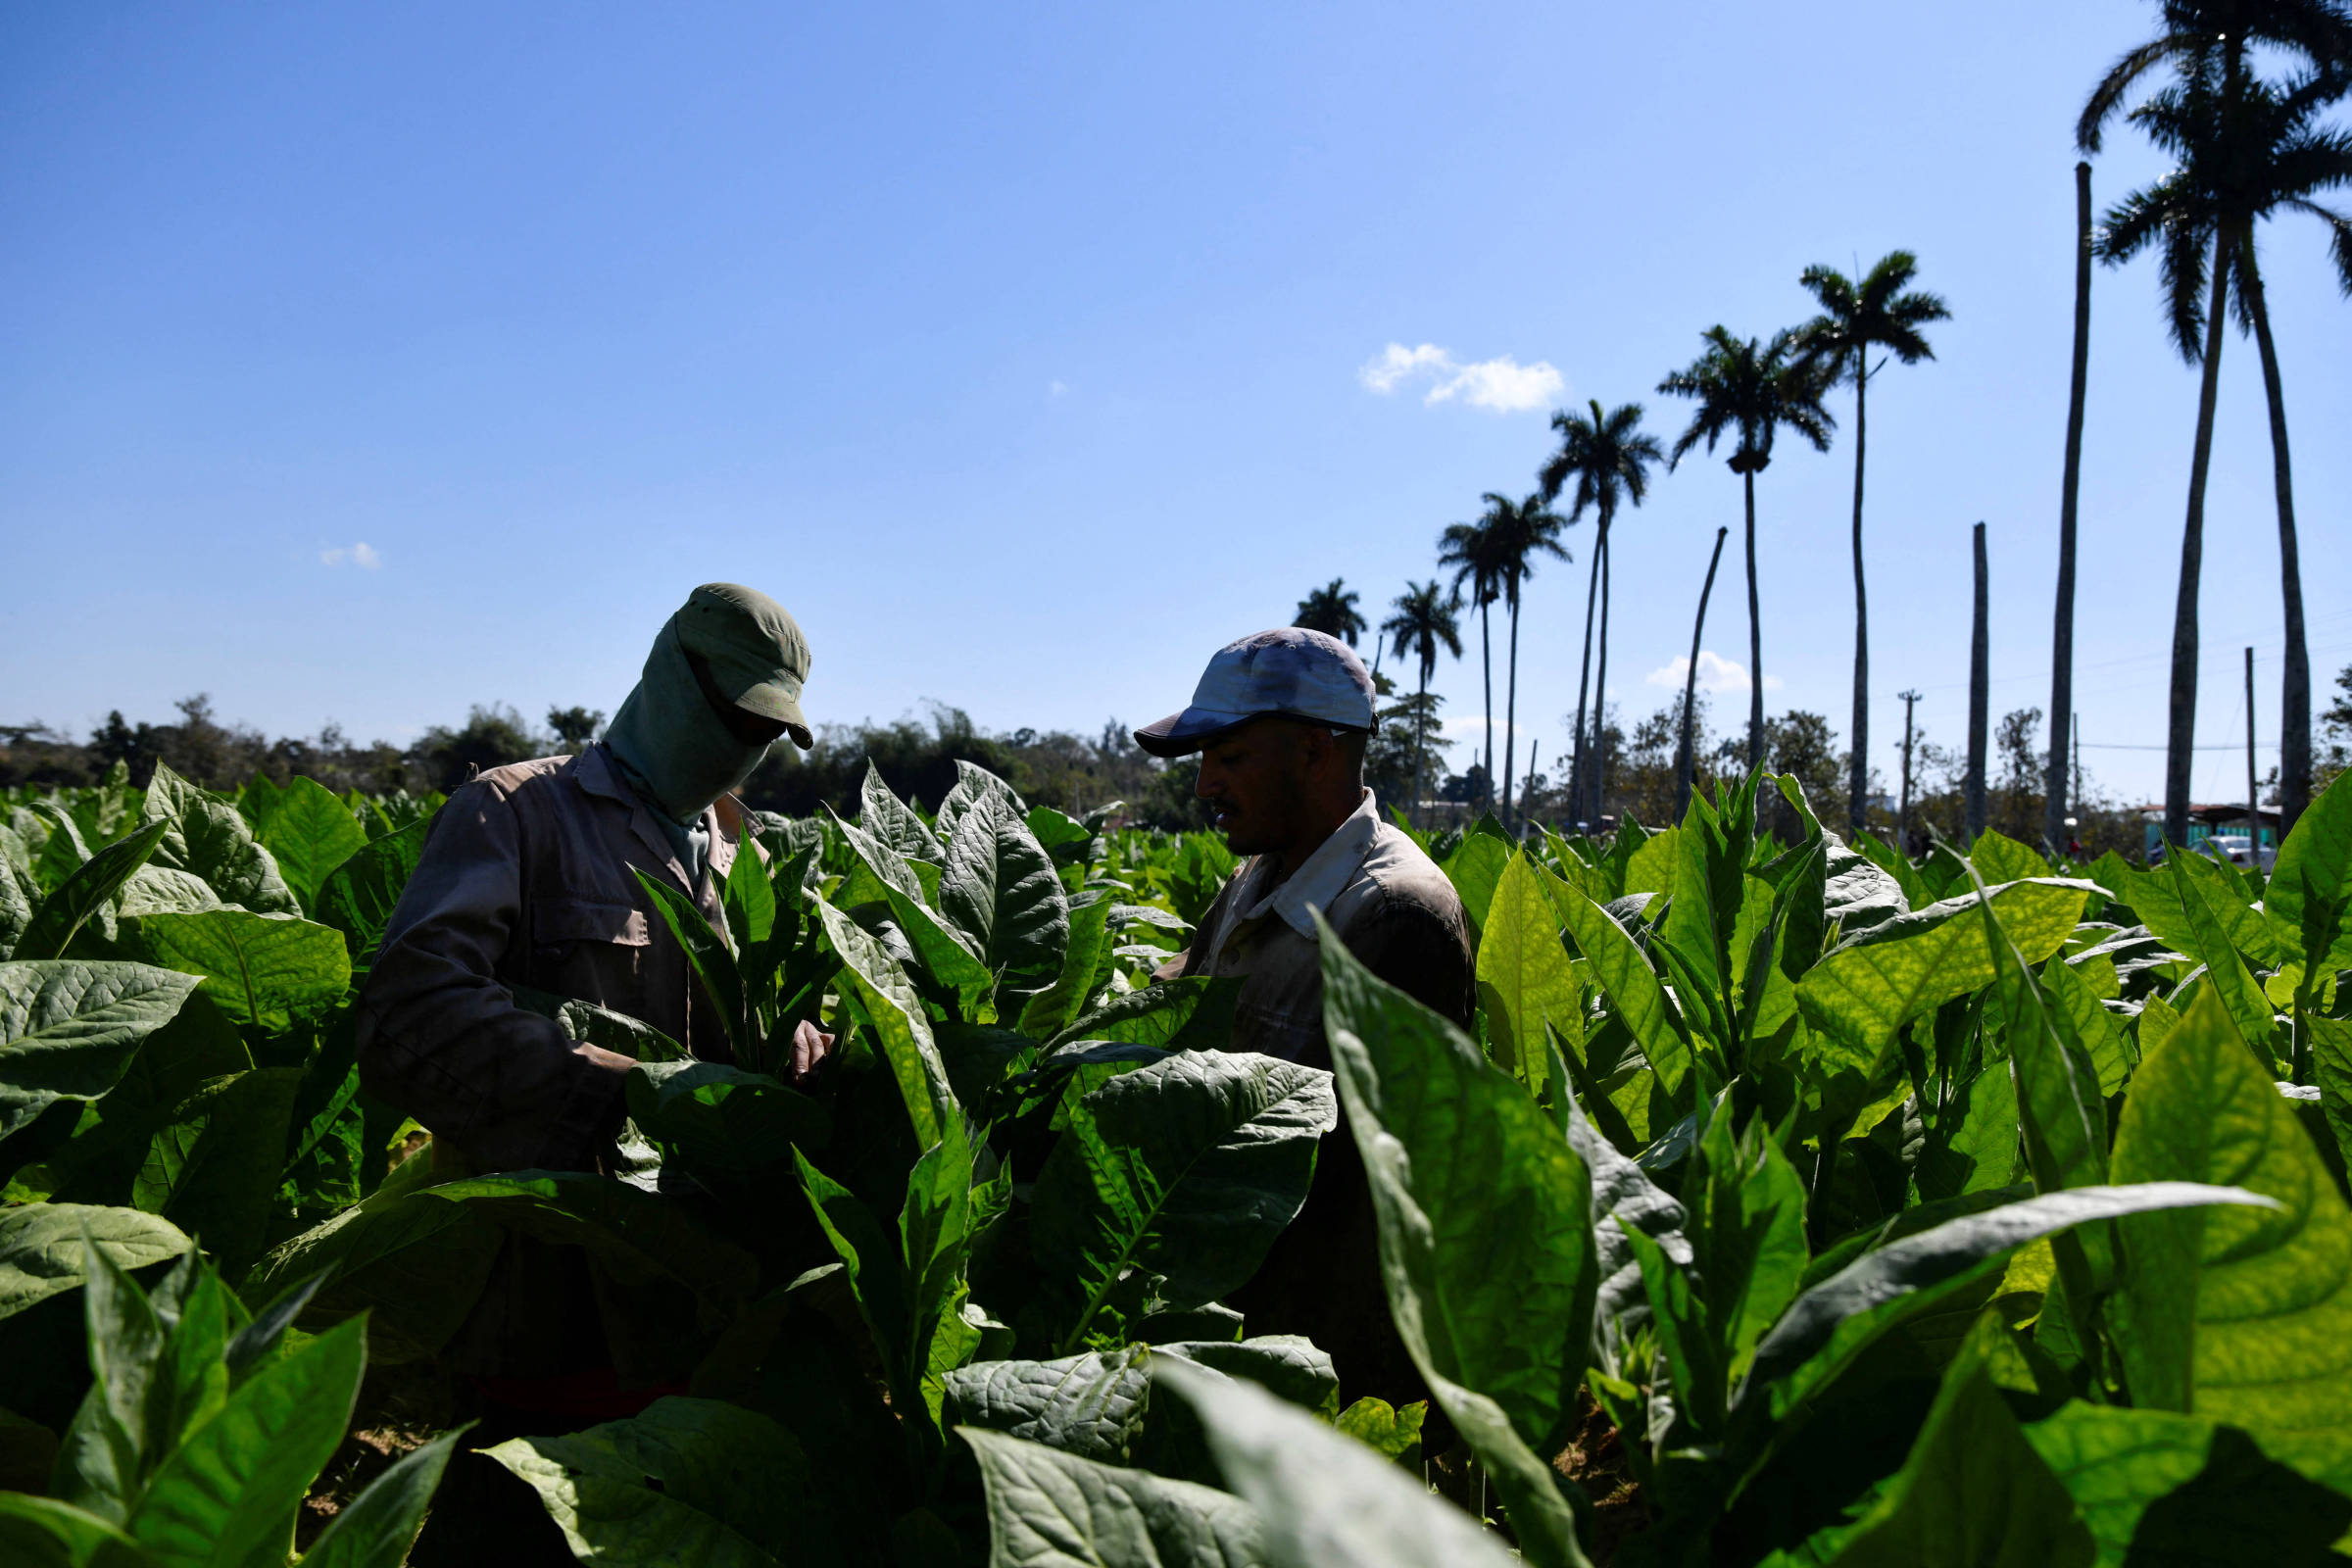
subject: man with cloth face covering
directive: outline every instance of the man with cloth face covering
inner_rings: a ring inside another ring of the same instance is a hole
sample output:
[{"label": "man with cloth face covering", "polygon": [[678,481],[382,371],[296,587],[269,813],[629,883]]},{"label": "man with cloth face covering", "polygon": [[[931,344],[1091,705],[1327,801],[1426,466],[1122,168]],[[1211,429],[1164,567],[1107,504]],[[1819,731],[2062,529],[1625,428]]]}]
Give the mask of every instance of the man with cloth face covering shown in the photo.
[{"label": "man with cloth face covering", "polygon": [[[742,810],[728,798],[784,734],[806,750],[813,740],[798,702],[810,661],[806,639],[782,606],[751,588],[721,583],[699,586],[663,627],[604,740],[579,754],[500,766],[463,785],[434,817],[419,861],[389,921],[357,1011],[358,1063],[368,1092],[432,1130],[435,1179],[504,1170],[610,1168],[630,1057],[567,1038],[552,1019],[516,1004],[514,987],[586,1001],[644,1021],[708,1060],[731,1055],[721,1019],[632,870],[668,882],[724,930],[719,892],[738,852]],[[591,1270],[582,1251],[509,1234],[479,1302],[441,1354],[470,1384],[478,1448],[518,1433],[558,1433],[635,1413],[662,1393],[682,1393],[674,1344],[624,1288]],[[453,1464],[415,1563],[569,1561],[569,1554],[526,1487],[470,1453]],[[791,1078],[804,1082],[831,1048],[832,1037],[804,1022],[792,1043]]]}]

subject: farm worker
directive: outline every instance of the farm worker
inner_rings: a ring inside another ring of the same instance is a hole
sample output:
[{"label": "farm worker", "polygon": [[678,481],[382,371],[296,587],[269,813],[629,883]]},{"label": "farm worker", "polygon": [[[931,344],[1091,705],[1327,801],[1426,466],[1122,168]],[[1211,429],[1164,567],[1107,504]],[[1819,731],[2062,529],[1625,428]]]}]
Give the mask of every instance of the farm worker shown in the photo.
[{"label": "farm worker", "polygon": [[[805,750],[813,740],[800,702],[810,651],[793,617],[769,596],[732,583],[699,586],[658,633],[638,680],[601,741],[578,754],[501,766],[463,785],[433,818],[419,860],[388,923],[357,1010],[358,1062],[368,1092],[431,1129],[437,1175],[534,1168],[587,1172],[612,1159],[631,1057],[568,1038],[551,1018],[518,1003],[518,989],[593,1003],[643,1021],[708,1058],[728,1056],[721,1019],[692,979],[687,958],[631,871],[666,881],[722,925],[719,892],[737,853],[744,814],[729,797],[784,734]],[[509,1235],[482,1298],[442,1353],[481,1396],[477,1448],[514,1434],[556,1432],[633,1413],[663,1391],[662,1334],[612,1281],[593,1278],[581,1251]],[[416,1560],[513,1561],[564,1552],[530,1493],[488,1461],[455,1464]],[[831,1047],[831,1038],[805,1024],[792,1048],[793,1076],[805,1077]],[[607,1323],[620,1335],[627,1366],[616,1372]]]},{"label": "farm worker", "polygon": [[[1242,638],[1215,653],[1186,709],[1135,733],[1141,747],[1165,759],[1200,755],[1197,791],[1235,853],[1250,856],[1201,918],[1189,951],[1154,976],[1235,976],[1241,983],[1230,1047],[1328,1069],[1332,1061],[1323,1024],[1319,948],[1310,910],[1319,910],[1348,950],[1375,974],[1467,1030],[1475,1004],[1474,965],[1464,910],[1448,879],[1407,835],[1384,820],[1363,779],[1364,753],[1375,723],[1372,681],[1354,651],[1326,633],[1287,626]],[[1380,1273],[1376,1222],[1358,1151],[1345,1124],[1323,1142],[1309,1198],[1255,1278],[1231,1303],[1245,1312],[1252,1333],[1303,1333],[1330,1353],[1349,1392],[1420,1397],[1420,1380],[1392,1325]]]}]

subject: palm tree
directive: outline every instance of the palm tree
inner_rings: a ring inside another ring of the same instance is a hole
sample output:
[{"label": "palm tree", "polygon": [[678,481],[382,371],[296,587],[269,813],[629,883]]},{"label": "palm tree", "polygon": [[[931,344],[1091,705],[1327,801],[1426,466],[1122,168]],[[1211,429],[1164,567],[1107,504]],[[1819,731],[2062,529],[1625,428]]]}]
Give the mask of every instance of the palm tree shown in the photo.
[{"label": "palm tree", "polygon": [[1503,813],[1506,828],[1512,818],[1512,793],[1506,782],[1515,776],[1515,737],[1516,657],[1523,583],[1535,574],[1537,558],[1545,554],[1566,561],[1570,559],[1559,538],[1570,521],[1551,511],[1540,491],[1515,504],[1505,495],[1490,492],[1481,496],[1488,509],[1479,522],[1492,536],[1502,597],[1509,613],[1509,647],[1507,669]]},{"label": "palm tree", "polygon": [[1688,368],[1668,374],[1658,391],[1696,400],[1691,422],[1676,442],[1669,459],[1670,471],[1702,438],[1710,454],[1727,430],[1737,438],[1727,466],[1743,479],[1745,510],[1745,557],[1750,638],[1750,705],[1746,765],[1751,773],[1761,766],[1764,741],[1760,628],[1756,566],[1754,478],[1769,464],[1777,428],[1785,423],[1825,452],[1836,420],[1821,404],[1827,388],[1821,371],[1798,356],[1793,332],[1784,329],[1761,347],[1756,338],[1738,339],[1719,323],[1701,334],[1707,349]]},{"label": "palm tree", "polygon": [[1343,578],[1335,577],[1327,586],[1313,589],[1298,606],[1293,626],[1319,631],[1344,640],[1351,647],[1355,645],[1358,635],[1369,627],[1358,608],[1359,594],[1345,588]]},{"label": "palm tree", "polygon": [[2283,398],[2255,245],[2256,224],[2284,209],[2306,212],[2329,225],[2338,277],[2352,290],[2352,220],[2316,203],[2314,194],[2352,183],[2352,134],[2313,123],[2320,111],[2352,86],[2352,73],[2315,73],[2276,86],[2236,69],[2217,49],[2184,63],[2182,78],[2149,97],[2129,118],[2179,162],[2172,172],[2111,208],[2097,244],[2102,260],[2119,265],[2159,240],[2171,331],[2183,358],[2203,368],[2176,612],[2168,743],[2165,834],[2176,845],[2185,833],[2194,722],[2204,493],[2210,463],[2225,315],[2233,303],[2241,327],[2258,339],[2268,399],[2280,538],[2286,666],[2281,705],[2281,815],[2289,820],[2309,802],[2309,674]]},{"label": "palm tree", "polygon": [[1606,660],[1607,598],[1600,596],[1600,680],[1593,692],[1591,751],[1586,738],[1587,685],[1592,670],[1594,588],[1602,582],[1612,523],[1620,503],[1638,506],[1646,498],[1649,466],[1664,460],[1657,438],[1638,430],[1643,407],[1628,403],[1606,414],[1596,399],[1589,401],[1590,417],[1556,411],[1550,423],[1561,438],[1561,447],[1539,472],[1544,499],[1553,501],[1573,478],[1576,484],[1568,518],[1573,524],[1590,505],[1596,511],[1596,528],[1592,564],[1589,571],[1587,622],[1571,771],[1570,803],[1581,818],[1596,820],[1600,808],[1599,750]]},{"label": "palm tree", "polygon": [[1457,595],[1466,584],[1470,589],[1470,603],[1479,611],[1481,623],[1483,705],[1485,731],[1484,768],[1491,791],[1494,780],[1493,740],[1490,609],[1501,593],[1501,574],[1495,555],[1496,535],[1483,522],[1450,524],[1441,536],[1439,565],[1453,568],[1452,586]]},{"label": "palm tree", "polygon": [[[2223,309],[2234,290],[2242,326],[2252,324],[2264,354],[2279,514],[2285,643],[2282,673],[2280,797],[2282,828],[2307,806],[2310,780],[2310,680],[2282,404],[2257,270],[2231,276],[2253,259],[2251,221],[2270,211],[2193,214],[2189,190],[2199,176],[2228,175],[2230,150],[2263,164],[2261,122],[2282,130],[2283,100],[2312,89],[2320,102],[2339,95],[2352,77],[2352,13],[2338,0],[2162,0],[2163,31],[2124,55],[2095,85],[2077,123],[2077,146],[2087,155],[2100,151],[2104,127],[2143,76],[2168,62],[2178,74],[2169,108],[2152,101],[2131,117],[2182,158],[2182,169],[2140,195],[2163,198],[2148,205],[2172,210],[2170,220],[2152,213],[2134,250],[2161,228],[2166,239],[2164,270],[2173,333],[2184,359],[2203,368],[2176,618],[2167,770],[2166,837],[2177,845],[2185,831],[2196,660],[2196,593]],[[2315,74],[2286,95],[2249,87],[2248,46],[2269,45],[2304,57]],[[2206,344],[2200,349],[2195,331],[2209,250],[2212,258]],[[2335,224],[2342,220],[2308,203],[2315,184],[2305,181],[2299,203]],[[2206,128],[2173,146],[2166,135],[2191,129],[2202,120]],[[2102,259],[2120,262],[2108,235],[2101,236]],[[2207,157],[2187,156],[2188,141],[2203,142]],[[2111,230],[2131,202],[2109,214]],[[2270,97],[2273,114],[2251,102]]]},{"label": "palm tree", "polygon": [[1939,295],[1906,290],[1918,271],[1915,254],[1897,249],[1881,259],[1858,282],[1822,264],[1806,268],[1799,281],[1819,302],[1821,314],[1798,329],[1799,354],[1825,372],[1830,383],[1851,379],[1856,395],[1851,543],[1856,617],[1849,766],[1848,826],[1857,833],[1866,826],[1869,717],[1867,599],[1863,543],[1866,404],[1870,355],[1881,348],[1907,366],[1935,356],[1921,329],[1929,322],[1948,319],[1950,312]]},{"label": "palm tree", "polygon": [[[1425,699],[1441,646],[1458,660],[1462,652],[1457,619],[1460,598],[1435,578],[1421,585],[1408,581],[1406,592],[1394,600],[1394,612],[1379,628],[1401,659],[1411,657],[1417,661],[1419,684],[1416,700]],[[1417,813],[1423,794],[1426,745],[1416,740],[1413,809]]]},{"label": "palm tree", "polygon": [[1691,791],[1695,722],[1695,682],[1705,615],[1728,528],[1719,527],[1694,620],[1691,652],[1687,663],[1686,685],[1678,726],[1675,823],[1679,825],[1688,809]]}]

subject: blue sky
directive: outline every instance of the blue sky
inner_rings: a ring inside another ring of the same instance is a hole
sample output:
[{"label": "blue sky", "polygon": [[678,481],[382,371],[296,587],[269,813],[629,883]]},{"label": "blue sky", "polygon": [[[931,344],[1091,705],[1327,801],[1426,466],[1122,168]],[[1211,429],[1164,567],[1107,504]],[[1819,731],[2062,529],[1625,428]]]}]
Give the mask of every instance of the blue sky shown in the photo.
[{"label": "blue sky", "polygon": [[[1989,524],[1995,711],[2044,704],[2071,310],[2072,118],[2090,81],[2155,22],[2144,0],[2071,4],[1299,7],[11,7],[0,24],[0,718],[86,728],[112,708],[159,720],[189,691],[267,730],[405,738],[476,703],[617,705],[658,623],[698,580],[750,581],[793,608],[817,652],[807,707],[817,719],[890,718],[939,700],[998,728],[1140,722],[1182,704],[1205,655],[1337,573],[1383,605],[1488,489],[1528,489],[1557,403],[1642,401],[1667,439],[1685,411],[1651,390],[1716,320],[1758,334],[1806,315],[1797,272],[1909,247],[1953,309],[1931,363],[1876,381],[1869,427],[1875,763],[1891,777],[1905,686],[1932,739],[1955,745],[1965,726],[1969,524]],[[2165,670],[2196,384],[2162,337],[2152,262],[2096,278],[2077,682],[2090,771],[2119,796],[2160,787]],[[2293,219],[2265,237],[2291,420],[2316,684],[2351,661],[2352,312],[2328,276],[2319,225]],[[2252,344],[2228,345],[2206,553],[2201,743],[2242,741],[2241,647],[2257,648],[2260,739],[2275,739],[2279,612],[2267,434]],[[1758,487],[1767,700],[1847,720],[1849,454],[1784,447]],[[1610,670],[1629,720],[1665,703],[1715,525],[1736,525],[1705,647],[1744,664],[1736,478],[1694,454],[1620,528]],[[1575,699],[1587,526],[1574,564],[1544,569],[1522,624],[1521,729],[1555,757]],[[2128,130],[2097,166],[2102,207],[2159,168]],[[1476,661],[1439,670],[1459,734],[1476,730]],[[2199,799],[2242,792],[2239,754],[2200,754]],[[1389,345],[1445,355],[1378,390]]]}]

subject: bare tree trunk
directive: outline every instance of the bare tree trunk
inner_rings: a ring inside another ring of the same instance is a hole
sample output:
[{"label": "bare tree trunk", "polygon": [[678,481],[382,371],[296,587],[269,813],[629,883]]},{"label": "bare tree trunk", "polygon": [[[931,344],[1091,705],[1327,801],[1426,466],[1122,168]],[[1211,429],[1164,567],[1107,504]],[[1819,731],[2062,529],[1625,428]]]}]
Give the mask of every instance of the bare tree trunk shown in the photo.
[{"label": "bare tree trunk", "polygon": [[1513,818],[1510,783],[1515,758],[1515,739],[1516,649],[1520,611],[1518,585],[1514,580],[1509,597],[1509,642],[1506,704],[1505,765],[1502,795],[1504,827],[1508,830]]},{"label": "bare tree trunk", "polygon": [[1600,560],[1601,590],[1599,642],[1594,684],[1594,695],[1592,724],[1592,739],[1589,776],[1591,799],[1590,819],[1597,823],[1602,813],[1607,761],[1604,740],[1605,720],[1605,691],[1610,595],[1610,530],[1608,520],[1604,518],[1599,526],[1596,547]]},{"label": "bare tree trunk", "polygon": [[2240,296],[2250,309],[2261,361],[2268,404],[2279,535],[2284,625],[2279,780],[2280,842],[2309,804],[2311,780],[2311,682],[2299,566],[2299,550],[2293,508],[2291,470],[2283,394],[2264,288],[2249,245],[2245,250],[2238,282]]},{"label": "bare tree trunk", "polygon": [[1676,760],[1677,788],[1674,821],[1678,825],[1687,813],[1692,789],[1695,676],[1706,611],[1728,528],[1719,527],[1694,622],[1691,649],[1687,671],[1685,703],[1682,714]]},{"label": "bare tree trunk", "polygon": [[2086,161],[2076,165],[2077,245],[2075,278],[2075,314],[2071,387],[2062,482],[2058,574],[2053,635],[2050,745],[2045,780],[2044,846],[2055,856],[2072,839],[2064,827],[2070,802],[2068,763],[2071,718],[2073,710],[2072,676],[2079,488],[2087,383],[2092,248],[2091,168]]},{"label": "bare tree trunk", "polygon": [[2198,611],[2205,491],[2209,475],[2230,259],[2228,237],[2217,235],[2195,437],[2180,561],[2170,681],[2164,830],[2166,844],[2177,847],[2185,845],[2193,755],[2198,659]]},{"label": "bare tree trunk", "polygon": [[1750,677],[1751,689],[1748,730],[1747,770],[1752,774],[1762,767],[1764,711],[1755,537],[1754,471],[1752,466],[1743,474],[1745,510],[1745,564],[1750,645]]},{"label": "bare tree trunk", "polygon": [[1988,715],[1988,579],[1984,525],[1982,521],[1974,525],[1974,610],[1970,673],[1970,709],[1967,770],[1964,789],[1965,838],[1971,845],[1984,832]]},{"label": "bare tree trunk", "polygon": [[1868,343],[1856,363],[1855,465],[1851,531],[1852,564],[1856,612],[1847,817],[1850,837],[1867,826],[1869,715],[1867,602],[1863,537]]},{"label": "bare tree trunk", "polygon": [[1600,564],[1600,554],[1596,548],[1589,571],[1587,617],[1577,711],[1575,755],[1572,763],[1571,799],[1581,816],[1587,769],[1590,765],[1585,741],[1588,688],[1592,667],[1594,631],[1594,612]]},{"label": "bare tree trunk", "polygon": [[2248,870],[2260,873],[2259,848],[2260,831],[2256,751],[2254,650],[2249,646],[2244,651],[2246,724],[2246,757],[2248,858]]}]

